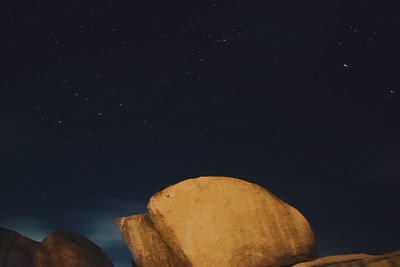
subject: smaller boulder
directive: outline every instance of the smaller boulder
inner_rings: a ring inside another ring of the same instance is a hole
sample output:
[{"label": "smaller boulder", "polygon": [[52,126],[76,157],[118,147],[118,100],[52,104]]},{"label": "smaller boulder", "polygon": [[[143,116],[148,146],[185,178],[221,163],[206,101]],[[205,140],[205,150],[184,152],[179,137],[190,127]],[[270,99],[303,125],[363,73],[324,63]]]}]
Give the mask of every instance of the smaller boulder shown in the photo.
[{"label": "smaller boulder", "polygon": [[383,255],[375,256],[368,258],[363,259],[363,266],[368,267],[396,267],[400,266],[400,250],[394,252],[388,253]]},{"label": "smaller boulder", "polygon": [[113,267],[111,260],[106,255],[97,245],[88,239],[78,234],[73,233],[60,230],[57,230],[46,237],[42,242],[40,246],[36,251],[34,255],[33,262],[33,267],[50,267],[54,266],[61,267],[68,267],[72,266],[77,267]]},{"label": "smaller boulder", "polygon": [[23,267],[30,266],[32,261],[33,256],[40,243],[32,240],[14,231],[9,230],[5,228],[0,227],[0,267],[5,267],[9,266],[18,267]]},{"label": "smaller boulder", "polygon": [[125,241],[127,246],[131,252],[135,264],[139,267],[169,267],[188,266],[181,262],[171,250],[167,247],[157,231],[155,230],[153,225],[149,218],[148,214],[140,214],[127,217],[117,218],[116,222]]},{"label": "smaller boulder", "polygon": [[294,265],[293,267],[314,267],[319,266],[346,267],[359,267],[362,260],[362,259],[366,258],[373,257],[373,256],[366,254],[350,254],[348,255],[341,255],[329,256],[321,258],[316,259],[316,260],[305,262]]},{"label": "smaller boulder", "polygon": [[366,254],[354,254],[344,255],[330,256],[321,258],[311,261],[300,263],[293,266],[294,267],[322,267],[326,266],[333,267],[395,267],[400,266],[400,251],[396,251],[382,255],[375,256]]}]

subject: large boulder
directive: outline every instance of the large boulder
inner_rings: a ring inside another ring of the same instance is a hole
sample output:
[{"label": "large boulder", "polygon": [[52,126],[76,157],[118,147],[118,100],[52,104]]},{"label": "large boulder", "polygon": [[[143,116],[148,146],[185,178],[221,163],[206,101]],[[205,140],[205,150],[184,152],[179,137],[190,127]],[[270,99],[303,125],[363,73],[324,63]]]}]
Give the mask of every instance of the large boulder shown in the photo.
[{"label": "large boulder", "polygon": [[296,263],[313,259],[317,257],[317,252],[314,235],[308,222],[297,210],[279,199],[261,186],[239,179],[224,177],[200,177],[195,179],[189,179],[173,185],[154,195],[148,203],[148,210],[151,221],[165,243],[183,263],[188,263],[188,266],[198,266],[202,267],[215,266],[221,267],[242,266],[262,267],[291,265]]},{"label": "large boulder", "polygon": [[132,255],[135,265],[141,267],[171,267],[188,266],[183,263],[180,260],[165,244],[158,233],[155,229],[147,214],[142,214],[138,215],[134,215],[129,217],[123,217],[116,220],[116,222],[125,241]]},{"label": "large boulder", "polygon": [[300,263],[293,266],[294,267],[322,267],[326,266],[333,267],[396,267],[400,266],[400,251],[395,251],[387,254],[375,256],[366,254],[352,254],[346,255],[330,256],[317,259],[312,261]]},{"label": "large boulder", "polygon": [[113,264],[103,251],[98,246],[88,239],[78,234],[59,230],[57,230],[46,237],[42,242],[40,246],[36,251],[34,255],[33,262],[33,267],[68,267],[72,266],[77,267],[113,267]]},{"label": "large boulder", "polygon": [[0,227],[0,267],[6,267],[10,266],[17,267],[26,267],[31,265],[32,259],[34,254],[36,250],[39,246],[39,242],[37,242],[23,236],[16,232]]}]

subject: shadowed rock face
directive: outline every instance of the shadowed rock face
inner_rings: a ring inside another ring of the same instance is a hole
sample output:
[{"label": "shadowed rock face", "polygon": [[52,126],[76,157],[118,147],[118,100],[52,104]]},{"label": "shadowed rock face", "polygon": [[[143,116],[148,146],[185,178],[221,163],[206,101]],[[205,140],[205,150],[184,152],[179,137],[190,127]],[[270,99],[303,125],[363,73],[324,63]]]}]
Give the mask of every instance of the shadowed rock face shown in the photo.
[{"label": "shadowed rock face", "polygon": [[193,266],[217,266],[221,267],[240,266],[248,266],[261,267],[289,265],[316,258],[317,252],[313,233],[306,219],[295,209],[277,198],[265,189],[255,184],[239,179],[224,177],[200,177],[195,179],[189,179],[169,187],[153,196],[150,200],[148,206],[150,220],[166,245],[185,263],[187,262]]},{"label": "shadowed rock face", "polygon": [[58,230],[47,236],[42,242],[40,246],[36,251],[34,255],[33,262],[34,267],[68,267],[72,266],[77,267],[113,267],[112,262],[98,246],[88,239],[80,235],[64,231]]},{"label": "shadowed rock face", "polygon": [[39,243],[23,236],[16,232],[0,227],[0,267],[5,267],[9,266],[18,267],[26,267],[31,266],[33,255],[35,251],[39,246]]},{"label": "shadowed rock face", "polygon": [[116,222],[127,245],[130,250],[136,266],[141,267],[169,267],[190,266],[185,264],[167,247],[154,227],[147,214],[141,214],[128,217],[123,217],[116,220]]},{"label": "shadowed rock face", "polygon": [[400,251],[396,251],[382,255],[376,256],[364,254],[355,254],[345,255],[331,256],[317,259],[313,261],[306,262],[297,264],[292,267],[328,267],[392,267],[396,267],[400,266]]}]

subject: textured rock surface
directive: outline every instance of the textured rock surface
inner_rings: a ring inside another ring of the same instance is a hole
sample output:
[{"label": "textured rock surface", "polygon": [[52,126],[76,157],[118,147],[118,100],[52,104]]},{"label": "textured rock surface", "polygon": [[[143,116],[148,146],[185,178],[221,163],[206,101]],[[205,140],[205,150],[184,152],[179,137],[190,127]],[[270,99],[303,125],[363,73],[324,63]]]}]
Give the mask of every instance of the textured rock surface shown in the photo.
[{"label": "textured rock surface", "polygon": [[396,251],[394,252],[389,253],[382,255],[376,256],[369,258],[363,259],[362,264],[366,267],[396,267],[400,266],[400,251]]},{"label": "textured rock surface", "polygon": [[355,254],[345,255],[331,256],[317,259],[313,261],[301,263],[295,265],[292,267],[321,267],[325,266],[334,267],[396,267],[400,266],[400,251],[394,252],[382,255],[376,256],[364,254]]},{"label": "textured rock surface", "polygon": [[105,254],[98,246],[88,239],[80,235],[64,231],[58,230],[47,236],[42,242],[40,246],[36,251],[34,255],[33,262],[34,267],[68,267],[72,266],[77,267],[112,267],[113,265],[109,258]]},{"label": "textured rock surface", "polygon": [[143,267],[160,267],[189,266],[182,263],[165,244],[158,233],[155,229],[147,214],[141,214],[128,217],[117,218],[116,222],[125,241],[129,249],[130,250],[136,266]]},{"label": "textured rock surface", "polygon": [[301,263],[294,265],[296,267],[327,266],[347,267],[360,266],[360,263],[363,258],[368,258],[373,257],[373,256],[365,254],[350,254],[348,255],[344,255],[330,256],[317,259],[313,261]]},{"label": "textured rock surface", "polygon": [[220,267],[243,266],[263,267],[288,265],[314,259],[317,255],[314,235],[306,219],[295,209],[277,198],[265,189],[255,184],[238,179],[225,177],[201,177],[194,179],[189,179],[169,187],[153,196],[148,205],[149,217],[164,241],[183,262],[189,262],[194,266],[216,266]]},{"label": "textured rock surface", "polygon": [[32,261],[33,255],[35,251],[39,246],[39,243],[23,236],[16,232],[0,227],[0,267],[12,266],[15,267],[23,267],[30,266]]}]

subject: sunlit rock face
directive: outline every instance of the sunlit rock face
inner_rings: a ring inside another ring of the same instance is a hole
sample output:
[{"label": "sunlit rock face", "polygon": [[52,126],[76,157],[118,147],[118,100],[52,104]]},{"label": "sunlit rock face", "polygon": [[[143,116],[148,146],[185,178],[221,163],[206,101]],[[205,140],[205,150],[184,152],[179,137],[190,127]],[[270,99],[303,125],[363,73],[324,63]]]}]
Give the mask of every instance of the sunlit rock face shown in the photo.
[{"label": "sunlit rock face", "polygon": [[35,250],[39,247],[39,243],[23,236],[16,232],[0,227],[0,267],[12,266],[15,267],[26,267],[31,265],[32,260]]},{"label": "sunlit rock face", "polygon": [[98,246],[88,239],[80,235],[64,231],[58,230],[47,236],[42,242],[39,248],[35,252],[33,260],[33,267],[68,267],[72,266],[77,267],[113,267],[112,262]]},{"label": "sunlit rock face", "polygon": [[344,255],[332,256],[321,258],[311,261],[297,264],[292,267],[296,267],[332,267],[386,267],[396,267],[400,266],[400,251],[396,251],[387,254],[376,256],[364,254],[356,254]]},{"label": "sunlit rock face", "polygon": [[366,259],[372,257],[374,257],[373,256],[366,254],[351,254],[347,255],[344,255],[330,256],[316,259],[316,260],[311,261],[297,264],[292,267],[299,267],[326,266],[347,267],[357,267],[361,266],[360,262],[361,264],[362,259]]},{"label": "sunlit rock face", "polygon": [[194,179],[189,179],[169,187],[153,196],[150,200],[148,206],[149,217],[155,228],[167,246],[188,266],[197,266],[201,267],[216,266],[220,267],[243,266],[264,267],[289,265],[304,261],[311,260],[317,257],[317,252],[314,236],[310,226],[304,217],[295,209],[277,198],[264,188],[255,184],[239,179],[224,177],[201,177]]},{"label": "sunlit rock face", "polygon": [[123,217],[116,220],[117,224],[124,239],[132,255],[135,265],[141,267],[169,267],[190,266],[181,261],[165,244],[158,233],[155,229],[147,214],[141,214],[139,215],[135,215],[128,217]]}]

